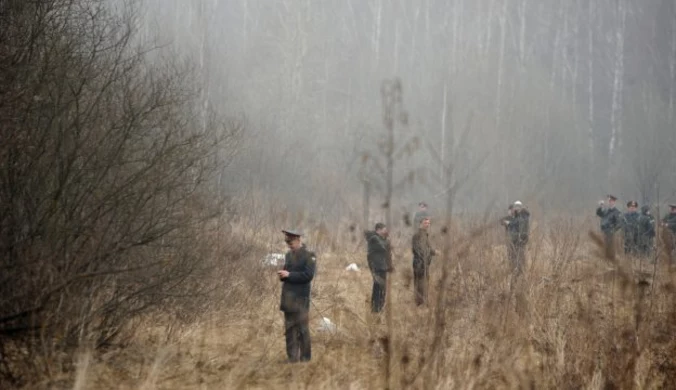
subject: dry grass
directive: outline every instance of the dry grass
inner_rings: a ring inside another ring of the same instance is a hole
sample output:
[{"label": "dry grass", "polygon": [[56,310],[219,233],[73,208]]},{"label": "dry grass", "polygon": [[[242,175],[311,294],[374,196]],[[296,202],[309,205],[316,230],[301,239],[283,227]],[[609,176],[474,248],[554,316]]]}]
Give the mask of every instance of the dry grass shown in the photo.
[{"label": "dry grass", "polygon": [[[413,303],[410,262],[407,250],[400,251],[391,291],[393,316],[391,339],[385,339],[385,321],[369,313],[371,278],[365,267],[358,273],[343,270],[350,262],[366,263],[360,248],[338,254],[320,254],[311,311],[313,362],[302,365],[285,365],[282,316],[278,309],[280,287],[272,269],[253,267],[241,271],[243,280],[266,279],[254,292],[239,285],[240,293],[232,294],[233,305],[205,315],[200,322],[176,330],[157,318],[138,325],[135,339],[125,346],[94,354],[85,351],[74,359],[77,363],[72,372],[45,382],[34,382],[30,387],[161,389],[200,388],[322,388],[355,389],[384,387],[384,346],[392,349],[393,372],[390,382],[393,388],[447,389],[454,388],[667,388],[676,386],[676,322],[674,288],[676,279],[667,267],[634,263],[620,256],[616,261],[602,257],[594,237],[587,237],[580,225],[571,225],[565,232],[559,231],[565,222],[559,221],[557,230],[544,232],[535,229],[529,251],[529,265],[526,277],[511,290],[504,249],[499,246],[500,232],[490,231],[470,237],[454,236],[458,246],[469,245],[464,253],[452,252],[448,280],[441,280],[441,258],[434,261],[430,302],[436,302],[442,289],[447,293],[440,323],[437,307],[416,308]],[[336,334],[321,333],[317,329],[322,314],[338,325]],[[405,249],[408,239],[404,233],[394,243]]]}]

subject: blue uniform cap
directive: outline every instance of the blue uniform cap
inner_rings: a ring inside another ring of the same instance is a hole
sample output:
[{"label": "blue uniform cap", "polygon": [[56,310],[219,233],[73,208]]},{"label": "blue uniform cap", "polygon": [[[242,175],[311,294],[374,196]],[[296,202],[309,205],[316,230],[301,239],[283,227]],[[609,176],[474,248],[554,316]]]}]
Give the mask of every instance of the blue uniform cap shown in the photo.
[{"label": "blue uniform cap", "polygon": [[282,230],[283,233],[288,236],[299,237],[303,236],[303,232],[299,230],[285,229],[287,230]]}]

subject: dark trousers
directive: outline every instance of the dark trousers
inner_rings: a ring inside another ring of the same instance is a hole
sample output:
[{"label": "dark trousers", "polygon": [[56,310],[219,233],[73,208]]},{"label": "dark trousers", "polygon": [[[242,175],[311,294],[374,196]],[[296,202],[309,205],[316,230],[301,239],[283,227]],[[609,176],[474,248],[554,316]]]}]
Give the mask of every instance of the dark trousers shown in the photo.
[{"label": "dark trousers", "polygon": [[614,238],[614,234],[612,232],[604,231],[603,234],[604,234],[605,254],[607,258],[614,258],[615,254]]},{"label": "dark trousers", "polygon": [[414,274],[414,283],[415,303],[419,306],[423,304],[427,301],[428,294],[429,274],[427,267],[423,266],[418,266],[417,267],[415,263],[413,268]]},{"label": "dark trousers", "polygon": [[508,244],[508,258],[512,275],[516,276],[520,276],[522,274],[525,267],[525,244],[510,242]]},{"label": "dark trousers", "polygon": [[377,313],[381,311],[385,303],[386,293],[386,285],[387,275],[386,271],[372,271],[373,280],[373,284],[371,302],[371,308],[372,312]]},{"label": "dark trousers", "polygon": [[289,362],[307,361],[311,360],[311,342],[309,328],[309,318],[308,311],[304,311],[297,312],[284,312],[284,316],[286,341],[286,349]]},{"label": "dark trousers", "polygon": [[639,246],[638,244],[638,249],[640,256],[647,257],[649,257],[653,255],[653,249],[654,243],[652,238],[645,238],[645,237],[640,240]]},{"label": "dark trousers", "polygon": [[628,255],[636,256],[640,255],[639,246],[637,241],[631,238],[629,238],[625,237],[624,244],[624,253]]}]

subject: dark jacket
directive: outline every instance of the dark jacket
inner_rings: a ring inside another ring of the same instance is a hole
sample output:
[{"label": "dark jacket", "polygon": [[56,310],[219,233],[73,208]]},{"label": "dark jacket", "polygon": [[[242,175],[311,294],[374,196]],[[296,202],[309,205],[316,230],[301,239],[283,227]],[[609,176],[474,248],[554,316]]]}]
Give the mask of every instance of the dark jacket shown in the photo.
[{"label": "dark jacket", "polygon": [[432,257],[437,253],[430,247],[428,231],[424,229],[419,229],[414,235],[412,239],[413,265],[414,268],[423,269],[430,266],[432,259]]},{"label": "dark jacket", "polygon": [[652,239],[656,236],[655,227],[655,221],[654,217],[650,214],[643,211],[639,217],[638,226],[639,224],[639,244],[644,246],[652,244]]},{"label": "dark jacket", "polygon": [[365,237],[367,241],[367,258],[369,269],[372,271],[390,271],[392,267],[390,244],[388,240],[380,236],[374,231],[365,231]]},{"label": "dark jacket", "polygon": [[286,312],[299,312],[309,310],[310,302],[311,282],[314,276],[316,267],[316,261],[315,254],[309,250],[304,245],[295,253],[290,251],[285,254],[285,262],[283,270],[289,271],[289,276],[281,280],[283,284],[282,288],[280,310]]},{"label": "dark jacket", "polygon": [[676,234],[676,213],[668,213],[670,214],[666,214],[662,221],[672,233]]},{"label": "dark jacket", "polygon": [[600,228],[604,233],[608,234],[612,234],[621,227],[622,214],[618,209],[614,207],[605,209],[599,206],[596,211],[596,215],[601,218]]},{"label": "dark jacket", "polygon": [[639,241],[639,222],[640,214],[637,212],[628,212],[623,215],[622,221],[622,225],[624,236],[625,246],[634,246],[638,245]]},{"label": "dark jacket", "polygon": [[511,239],[510,231],[511,229],[510,225],[511,225],[514,220],[514,216],[510,214],[501,218],[499,221],[501,225],[505,228],[506,235],[508,240]]},{"label": "dark jacket", "polygon": [[515,212],[514,217],[511,218],[509,225],[507,225],[507,229],[511,240],[513,244],[518,245],[524,245],[528,243],[529,239],[529,230],[530,214],[527,209],[521,209]]}]

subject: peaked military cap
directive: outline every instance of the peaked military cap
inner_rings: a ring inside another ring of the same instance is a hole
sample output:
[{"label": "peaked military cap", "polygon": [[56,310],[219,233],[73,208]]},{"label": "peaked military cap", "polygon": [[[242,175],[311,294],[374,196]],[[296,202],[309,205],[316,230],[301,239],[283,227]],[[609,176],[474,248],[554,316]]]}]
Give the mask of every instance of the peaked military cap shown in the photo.
[{"label": "peaked military cap", "polygon": [[301,237],[303,234],[303,232],[299,230],[285,229],[287,230],[282,230],[283,233],[288,236],[297,237]]},{"label": "peaked military cap", "polygon": [[417,214],[418,217],[420,222],[421,222],[426,219],[431,219],[431,214],[426,211],[422,211]]},{"label": "peaked military cap", "polygon": [[611,194],[609,194],[608,193],[607,198],[612,200],[615,201],[618,199],[617,197]]},{"label": "peaked military cap", "polygon": [[676,204],[669,204],[669,207],[672,208],[676,208]]},{"label": "peaked military cap", "polygon": [[638,207],[638,203],[637,202],[632,200],[627,203],[627,207]]}]

